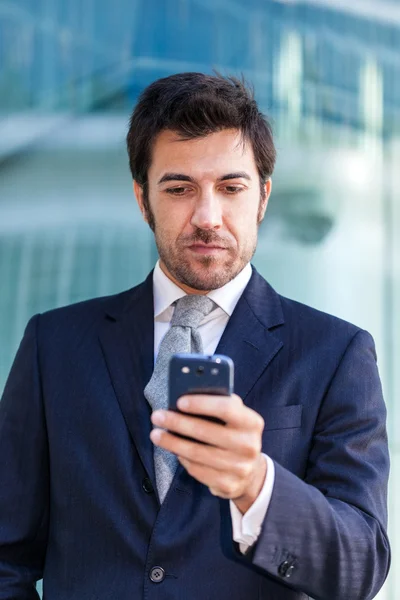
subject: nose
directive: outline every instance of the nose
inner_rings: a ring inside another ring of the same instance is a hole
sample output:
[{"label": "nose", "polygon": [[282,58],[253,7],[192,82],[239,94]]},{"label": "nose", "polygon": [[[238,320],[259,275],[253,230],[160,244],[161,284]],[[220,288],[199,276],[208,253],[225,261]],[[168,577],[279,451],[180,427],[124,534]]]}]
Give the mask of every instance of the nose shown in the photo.
[{"label": "nose", "polygon": [[215,196],[213,192],[203,192],[196,200],[195,208],[194,209],[191,220],[191,226],[204,229],[219,229],[222,225],[222,210],[220,200]]}]

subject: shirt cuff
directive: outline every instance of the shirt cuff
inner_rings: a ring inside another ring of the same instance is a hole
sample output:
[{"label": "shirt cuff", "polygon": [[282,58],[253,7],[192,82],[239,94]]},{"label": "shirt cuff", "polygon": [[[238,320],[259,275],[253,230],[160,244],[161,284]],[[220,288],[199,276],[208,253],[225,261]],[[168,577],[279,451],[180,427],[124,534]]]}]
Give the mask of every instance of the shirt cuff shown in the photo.
[{"label": "shirt cuff", "polygon": [[244,554],[258,539],[270,502],[273,490],[275,475],[275,471],[274,464],[270,457],[265,454],[262,454],[265,458],[267,462],[267,473],[263,487],[259,495],[247,512],[243,515],[231,499],[230,506],[233,534],[233,540],[239,544],[240,551]]}]

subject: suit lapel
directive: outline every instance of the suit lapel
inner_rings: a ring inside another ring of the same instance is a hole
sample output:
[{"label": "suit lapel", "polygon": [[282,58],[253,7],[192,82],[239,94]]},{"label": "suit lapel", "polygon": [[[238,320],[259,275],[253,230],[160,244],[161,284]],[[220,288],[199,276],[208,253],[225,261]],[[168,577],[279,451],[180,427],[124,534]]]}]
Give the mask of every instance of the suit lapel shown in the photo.
[{"label": "suit lapel", "polygon": [[253,267],[252,276],[233,313],[224,332],[216,351],[217,354],[224,354],[231,357],[235,366],[235,392],[244,400],[265,369],[283,345],[276,327],[284,322],[280,301],[277,294]]},{"label": "suit lapel", "polygon": [[153,457],[153,445],[149,437],[152,427],[150,419],[151,409],[144,396],[143,391],[152,374],[154,361],[154,319],[152,277],[152,271],[145,282],[132,290],[129,294],[128,300],[123,308],[118,307],[108,312],[102,329],[100,333],[100,341],[105,359],[116,395],[128,429],[147,473],[155,488],[155,479]]}]

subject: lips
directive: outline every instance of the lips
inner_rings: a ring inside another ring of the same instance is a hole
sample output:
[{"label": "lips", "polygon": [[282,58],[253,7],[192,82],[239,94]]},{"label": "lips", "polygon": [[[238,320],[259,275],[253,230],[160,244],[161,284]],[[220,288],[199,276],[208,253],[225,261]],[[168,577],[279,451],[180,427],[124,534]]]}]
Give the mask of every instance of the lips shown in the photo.
[{"label": "lips", "polygon": [[224,247],[213,244],[194,244],[189,246],[188,246],[190,250],[197,253],[204,254],[212,254],[220,252],[227,249]]},{"label": "lips", "polygon": [[190,245],[191,248],[209,248],[224,249],[226,248],[219,245],[213,244],[197,244],[199,243]]}]

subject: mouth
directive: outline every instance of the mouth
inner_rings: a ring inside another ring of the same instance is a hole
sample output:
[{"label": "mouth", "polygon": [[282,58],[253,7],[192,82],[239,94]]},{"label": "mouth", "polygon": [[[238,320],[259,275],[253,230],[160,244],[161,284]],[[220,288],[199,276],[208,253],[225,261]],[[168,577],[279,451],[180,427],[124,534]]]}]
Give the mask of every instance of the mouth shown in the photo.
[{"label": "mouth", "polygon": [[212,255],[217,254],[226,250],[226,248],[224,247],[213,244],[208,244],[196,243],[189,246],[188,247],[191,251],[197,254],[207,255],[214,254]]}]

